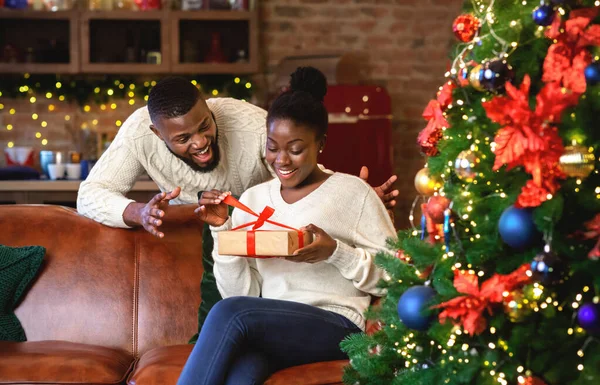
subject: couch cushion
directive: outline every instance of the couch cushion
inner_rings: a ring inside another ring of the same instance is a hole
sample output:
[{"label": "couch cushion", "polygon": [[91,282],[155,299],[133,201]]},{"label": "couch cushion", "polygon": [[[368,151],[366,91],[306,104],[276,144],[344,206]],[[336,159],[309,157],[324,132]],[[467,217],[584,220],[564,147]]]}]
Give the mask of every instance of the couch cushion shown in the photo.
[{"label": "couch cushion", "polygon": [[14,312],[16,305],[37,273],[42,263],[45,252],[45,248],[37,246],[30,246],[18,248],[13,248],[0,245],[0,341],[25,341],[26,337],[22,326]]},{"label": "couch cushion", "polygon": [[[144,354],[137,363],[127,382],[128,385],[175,385],[194,345],[175,345],[156,348]],[[289,368],[275,373],[264,385],[323,385],[342,384],[342,375],[344,366],[349,365],[347,360],[323,362]]]},{"label": "couch cushion", "polygon": [[175,385],[192,350],[195,345],[174,345],[172,346],[159,347],[149,351],[142,356],[137,363],[127,382],[128,385],[149,385],[153,384],[160,385]]},{"label": "couch cushion", "polygon": [[136,347],[135,341],[136,315],[134,311],[136,296],[136,233],[128,230],[110,228],[78,215],[74,210],[55,206],[33,205],[6,205],[0,207],[0,244],[15,247],[35,244],[47,248],[44,262],[35,282],[27,292],[15,312],[25,331],[28,341],[45,341],[54,340],[101,346],[133,352]]},{"label": "couch cushion", "polygon": [[338,384],[342,385],[342,380],[343,368],[349,364],[347,360],[321,362],[293,367],[288,368],[275,373],[266,381],[264,385],[331,385]]},{"label": "couch cushion", "polygon": [[131,368],[133,360],[127,352],[99,346],[88,345],[63,341],[17,342],[0,342],[0,384],[24,383],[67,384],[119,384],[123,382]]}]

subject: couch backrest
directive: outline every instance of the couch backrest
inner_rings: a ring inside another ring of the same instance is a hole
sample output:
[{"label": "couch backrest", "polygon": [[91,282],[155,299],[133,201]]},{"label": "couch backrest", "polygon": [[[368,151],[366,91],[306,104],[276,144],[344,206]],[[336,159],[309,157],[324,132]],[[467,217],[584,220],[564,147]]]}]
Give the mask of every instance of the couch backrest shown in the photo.
[{"label": "couch backrest", "polygon": [[163,225],[165,236],[161,241],[141,229],[133,230],[109,228],[77,214],[74,210],[58,206],[40,205],[0,205],[0,244],[11,246],[40,245],[47,249],[44,264],[40,273],[17,308],[16,313],[30,341],[49,340],[62,340],[118,348],[137,356],[157,346],[186,343],[197,330],[197,311],[200,301],[200,283],[202,275],[202,225],[199,221],[191,219],[183,223]]}]

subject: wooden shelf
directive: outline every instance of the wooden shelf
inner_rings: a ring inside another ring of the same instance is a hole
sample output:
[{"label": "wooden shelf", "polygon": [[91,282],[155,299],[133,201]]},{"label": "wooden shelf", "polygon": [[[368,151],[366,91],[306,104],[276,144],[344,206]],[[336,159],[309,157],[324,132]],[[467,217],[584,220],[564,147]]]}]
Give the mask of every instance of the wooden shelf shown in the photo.
[{"label": "wooden shelf", "polygon": [[170,20],[217,20],[215,21],[224,20],[250,20],[256,17],[256,11],[239,11],[217,10],[199,10],[197,11],[170,11]]},{"label": "wooden shelf", "polygon": [[125,10],[119,11],[94,11],[86,10],[81,12],[81,17],[82,21],[94,19],[101,20],[167,20],[168,18],[169,12],[165,10],[151,11],[129,11]]},{"label": "wooden shelf", "polygon": [[[45,20],[69,20],[69,47],[70,63],[0,63],[0,73],[59,73],[146,74],[176,73],[181,74],[245,74],[259,72],[258,38],[258,11],[219,10],[171,11],[166,9],[157,11],[128,11],[124,10],[104,11],[77,10],[53,12],[42,11],[0,9],[0,19]],[[95,62],[91,60],[92,38],[90,28],[91,23],[111,22],[120,23],[130,20],[134,23],[142,23],[146,21],[155,21],[159,23],[160,37],[161,64],[114,62]],[[248,61],[243,63],[224,63],[180,62],[180,43],[181,37],[179,27],[181,22],[205,22],[213,25],[219,21],[248,24],[244,35],[239,38],[248,39],[247,48]]]},{"label": "wooden shelf", "polygon": [[46,11],[22,10],[16,10],[5,8],[0,8],[0,19],[60,19],[64,20],[78,17],[79,12],[75,10],[65,11],[50,12]]}]

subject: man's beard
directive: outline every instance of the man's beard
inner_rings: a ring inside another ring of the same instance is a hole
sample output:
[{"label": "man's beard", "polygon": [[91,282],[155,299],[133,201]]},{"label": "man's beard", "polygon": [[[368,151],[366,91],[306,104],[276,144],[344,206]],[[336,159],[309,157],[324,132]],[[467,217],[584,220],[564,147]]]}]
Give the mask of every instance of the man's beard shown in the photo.
[{"label": "man's beard", "polygon": [[212,171],[218,166],[220,159],[220,152],[217,140],[215,137],[215,141],[211,142],[210,146],[212,154],[212,159],[210,163],[206,166],[202,167],[197,164],[192,160],[188,158],[183,157],[175,153],[167,146],[166,146],[169,151],[176,157],[181,160],[185,163],[191,168],[195,171],[203,173],[207,173]]}]

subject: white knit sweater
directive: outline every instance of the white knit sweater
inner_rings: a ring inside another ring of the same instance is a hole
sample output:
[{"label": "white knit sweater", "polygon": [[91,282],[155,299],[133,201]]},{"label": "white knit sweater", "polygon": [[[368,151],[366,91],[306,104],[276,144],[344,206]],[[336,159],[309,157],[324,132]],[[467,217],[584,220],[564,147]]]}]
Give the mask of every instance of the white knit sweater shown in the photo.
[{"label": "white knit sweater", "polygon": [[168,192],[179,186],[182,190],[180,196],[171,204],[188,204],[197,202],[197,192],[215,188],[225,191],[229,191],[238,196],[250,187],[271,179],[273,175],[265,161],[266,129],[265,125],[266,111],[249,103],[230,98],[207,99],[208,106],[214,115],[218,129],[218,140],[221,153],[221,160],[217,168],[207,173],[196,172],[168,150],[164,142],[153,133],[149,127],[151,123],[147,108],[143,107],[134,112],[125,122],[112,143],[96,164],[87,179],[81,184],[78,195],[77,206],[79,213],[106,225],[116,227],[128,227],[123,220],[123,211],[133,200],[124,197],[145,170],[163,192]]},{"label": "white knit sweater", "polygon": [[[240,296],[253,296],[304,303],[343,315],[363,329],[365,325],[363,314],[370,302],[370,294],[381,295],[381,290],[375,287],[385,273],[372,262],[377,251],[386,250],[386,239],[397,237],[392,222],[383,204],[372,188],[358,177],[335,172],[320,187],[301,200],[289,205],[282,199],[280,182],[276,178],[247,190],[239,200],[257,213],[268,205],[276,210],[271,220],[297,228],[311,223],[321,228],[338,242],[336,250],[327,260],[315,264],[291,262],[280,258],[260,259],[222,255],[218,254],[218,232],[252,221],[256,218],[238,209],[234,210],[231,218],[221,227],[212,228],[215,244],[213,256],[215,262],[214,271],[218,288],[223,297]],[[260,230],[281,229],[267,223]]]}]

